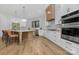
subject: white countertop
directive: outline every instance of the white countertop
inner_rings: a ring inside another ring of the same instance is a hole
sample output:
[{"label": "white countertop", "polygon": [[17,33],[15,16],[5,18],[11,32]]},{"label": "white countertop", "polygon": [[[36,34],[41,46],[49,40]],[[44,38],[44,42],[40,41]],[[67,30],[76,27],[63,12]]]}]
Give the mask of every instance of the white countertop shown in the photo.
[{"label": "white countertop", "polygon": [[29,32],[34,30],[11,30],[9,31],[21,32]]},{"label": "white countertop", "polygon": [[30,32],[35,30],[31,30],[23,29],[19,30],[7,29],[2,29],[5,30],[9,31],[20,32]]}]

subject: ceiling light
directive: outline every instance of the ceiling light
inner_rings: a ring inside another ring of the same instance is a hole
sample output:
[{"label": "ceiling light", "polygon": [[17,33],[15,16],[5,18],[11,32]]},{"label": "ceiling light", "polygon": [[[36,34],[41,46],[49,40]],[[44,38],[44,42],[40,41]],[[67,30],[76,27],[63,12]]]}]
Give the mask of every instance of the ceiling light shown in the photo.
[{"label": "ceiling light", "polygon": [[22,22],[27,22],[27,19],[22,19]]}]

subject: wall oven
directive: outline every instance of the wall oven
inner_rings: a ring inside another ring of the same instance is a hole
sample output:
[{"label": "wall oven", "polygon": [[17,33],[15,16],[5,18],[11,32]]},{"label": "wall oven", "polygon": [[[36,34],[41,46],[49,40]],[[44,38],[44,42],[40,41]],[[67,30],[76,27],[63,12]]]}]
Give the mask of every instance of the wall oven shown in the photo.
[{"label": "wall oven", "polygon": [[63,16],[62,17],[61,21],[62,19],[62,25],[61,38],[62,38],[69,41],[74,42],[79,44],[79,10],[77,10],[75,11],[70,13]]}]

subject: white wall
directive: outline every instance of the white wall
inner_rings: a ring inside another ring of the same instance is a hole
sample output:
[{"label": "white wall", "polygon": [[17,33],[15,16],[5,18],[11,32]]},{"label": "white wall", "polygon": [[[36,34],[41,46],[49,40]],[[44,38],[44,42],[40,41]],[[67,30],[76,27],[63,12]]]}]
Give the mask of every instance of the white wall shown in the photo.
[{"label": "white wall", "polygon": [[10,17],[6,15],[6,16],[2,14],[0,14],[0,36],[2,36],[2,29],[8,29],[10,25]]}]

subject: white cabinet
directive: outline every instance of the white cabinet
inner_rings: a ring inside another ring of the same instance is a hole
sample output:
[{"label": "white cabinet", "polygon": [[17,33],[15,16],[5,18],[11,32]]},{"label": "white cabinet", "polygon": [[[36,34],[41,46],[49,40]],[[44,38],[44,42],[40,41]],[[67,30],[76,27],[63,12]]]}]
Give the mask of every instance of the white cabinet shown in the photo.
[{"label": "white cabinet", "polygon": [[62,15],[64,15],[68,13],[72,12],[76,10],[79,10],[79,4],[62,4],[62,10],[61,8],[62,12],[61,11]]},{"label": "white cabinet", "polygon": [[60,24],[61,22],[61,14],[62,16],[61,11],[61,6],[62,5],[59,4],[55,5],[55,24]]},{"label": "white cabinet", "polygon": [[61,10],[62,15],[61,16],[65,15],[66,14],[67,14],[68,5],[66,4],[62,4],[61,7],[62,5]]},{"label": "white cabinet", "polygon": [[67,51],[71,53],[72,54],[77,54],[75,55],[79,54],[79,44],[76,44],[72,42],[62,39],[61,38],[61,42],[58,43],[62,44],[58,46],[60,46],[66,50]]},{"label": "white cabinet", "polygon": [[44,35],[43,36],[54,42],[58,41],[56,39],[56,32],[54,31],[45,30],[44,33]]},{"label": "white cabinet", "polygon": [[79,4],[56,4],[55,7],[55,24],[61,24],[61,16],[62,16],[71,12],[76,11],[74,10],[79,10]]},{"label": "white cabinet", "polygon": [[39,35],[42,36],[44,35],[44,30],[39,30]]},{"label": "white cabinet", "polygon": [[76,10],[79,10],[79,4],[70,4],[69,7],[70,8],[70,12],[72,12]]}]

